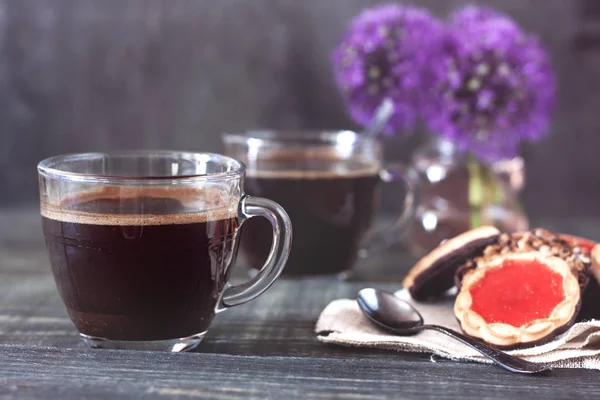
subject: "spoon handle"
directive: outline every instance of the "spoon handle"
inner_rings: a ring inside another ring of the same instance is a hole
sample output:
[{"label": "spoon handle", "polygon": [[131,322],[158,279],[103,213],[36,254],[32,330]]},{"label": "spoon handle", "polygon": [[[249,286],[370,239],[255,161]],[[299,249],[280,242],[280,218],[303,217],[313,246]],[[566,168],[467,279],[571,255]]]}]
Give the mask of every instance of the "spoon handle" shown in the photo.
[{"label": "spoon handle", "polygon": [[468,346],[476,350],[481,354],[485,356],[500,366],[512,372],[533,374],[551,370],[550,368],[540,364],[530,362],[520,358],[508,354],[500,350],[494,348],[476,339],[467,336],[451,329],[442,326],[434,325],[423,325],[415,329],[418,330],[425,329],[434,330],[443,333],[456,339]]}]

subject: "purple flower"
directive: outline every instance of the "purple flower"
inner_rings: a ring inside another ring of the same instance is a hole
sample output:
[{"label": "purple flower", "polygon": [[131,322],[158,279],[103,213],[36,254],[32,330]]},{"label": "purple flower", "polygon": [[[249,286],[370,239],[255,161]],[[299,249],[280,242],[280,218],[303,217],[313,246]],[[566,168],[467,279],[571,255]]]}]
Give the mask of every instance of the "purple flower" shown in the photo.
[{"label": "purple flower", "polygon": [[437,42],[436,38],[442,31],[441,24],[426,11],[419,8],[394,4],[385,4],[365,10],[352,21],[340,44],[334,50],[331,57],[335,79],[353,119],[362,126],[368,126],[376,109],[386,97],[394,103],[394,113],[384,130],[385,134],[393,134],[412,126],[418,114],[418,104],[420,99],[421,73],[423,64],[427,61],[427,48],[430,43]]},{"label": "purple flower", "polygon": [[454,14],[440,45],[441,51],[431,54],[423,86],[427,99],[422,105],[422,115],[429,129],[452,141],[463,151],[470,151],[485,162],[515,156],[522,141],[533,141],[543,136],[547,131],[555,99],[555,80],[547,53],[535,38],[528,35],[509,17],[485,7],[467,6]]}]

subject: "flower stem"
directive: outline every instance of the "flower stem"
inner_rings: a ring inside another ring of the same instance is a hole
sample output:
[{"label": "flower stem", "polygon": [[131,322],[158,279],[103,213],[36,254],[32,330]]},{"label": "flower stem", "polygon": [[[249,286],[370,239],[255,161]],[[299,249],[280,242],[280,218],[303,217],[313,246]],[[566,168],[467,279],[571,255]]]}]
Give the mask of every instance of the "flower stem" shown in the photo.
[{"label": "flower stem", "polygon": [[482,222],[481,213],[482,205],[484,198],[484,189],[483,185],[481,164],[478,159],[469,153],[467,156],[467,166],[469,173],[469,180],[468,195],[470,210],[470,221],[471,229],[480,226]]},{"label": "flower stem", "polygon": [[469,198],[470,212],[471,228],[479,227],[484,223],[488,223],[484,217],[484,212],[489,206],[500,204],[504,198],[504,188],[498,181],[498,177],[491,165],[482,164],[477,158],[470,154],[467,157],[467,165],[469,173]]}]

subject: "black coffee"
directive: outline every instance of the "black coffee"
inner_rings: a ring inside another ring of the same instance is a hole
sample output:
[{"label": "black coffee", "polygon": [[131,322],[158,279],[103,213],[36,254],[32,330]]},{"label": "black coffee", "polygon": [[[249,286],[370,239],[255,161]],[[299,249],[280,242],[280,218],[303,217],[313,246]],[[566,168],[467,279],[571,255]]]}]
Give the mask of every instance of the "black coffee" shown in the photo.
[{"label": "black coffee", "polygon": [[[350,269],[357,257],[361,240],[371,225],[377,201],[379,179],[377,169],[373,166],[361,163],[338,162],[328,159],[286,158],[262,160],[257,170],[250,169],[245,180],[245,191],[250,195],[265,197],[278,202],[289,214],[293,227],[293,237],[291,253],[283,273],[287,275],[301,275],[336,274]],[[271,245],[272,230],[269,223],[264,219],[254,218],[244,223],[242,230],[242,248],[251,268],[260,268],[264,263]]]},{"label": "black coffee", "polygon": [[116,340],[160,340],[186,337],[206,331],[214,315],[214,308],[228,278],[229,268],[235,258],[237,221],[234,207],[223,207],[207,212],[197,212],[203,196],[201,192],[168,190],[124,194],[123,189],[72,197],[63,202],[63,206],[70,206],[71,212],[45,210],[42,206],[42,220],[54,276],[61,296],[76,327],[84,334]]}]

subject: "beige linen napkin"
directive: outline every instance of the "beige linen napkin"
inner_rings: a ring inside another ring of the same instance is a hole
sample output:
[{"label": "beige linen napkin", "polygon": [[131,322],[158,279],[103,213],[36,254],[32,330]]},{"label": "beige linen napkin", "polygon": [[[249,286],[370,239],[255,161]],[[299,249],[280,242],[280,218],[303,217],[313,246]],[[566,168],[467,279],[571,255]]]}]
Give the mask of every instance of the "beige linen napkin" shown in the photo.
[{"label": "beige linen napkin", "polygon": [[[392,335],[376,327],[361,313],[355,300],[341,299],[330,303],[321,314],[316,324],[315,330],[321,342],[350,346],[379,348],[403,351],[431,353],[454,360],[465,360],[486,363],[490,362],[469,347],[440,333],[432,331],[424,331],[416,335],[403,337]],[[520,350],[509,351],[510,354],[520,356],[530,361],[544,363],[557,368],[575,368],[600,369],[600,321],[595,320],[577,323],[568,331],[547,344]],[[405,289],[395,293],[401,298],[410,302],[420,311],[426,323],[440,325],[460,331],[460,327],[453,314],[454,296],[449,296],[445,299],[434,303],[415,302]]]}]

